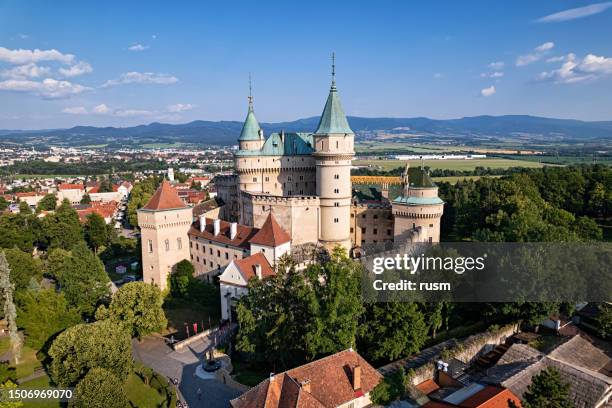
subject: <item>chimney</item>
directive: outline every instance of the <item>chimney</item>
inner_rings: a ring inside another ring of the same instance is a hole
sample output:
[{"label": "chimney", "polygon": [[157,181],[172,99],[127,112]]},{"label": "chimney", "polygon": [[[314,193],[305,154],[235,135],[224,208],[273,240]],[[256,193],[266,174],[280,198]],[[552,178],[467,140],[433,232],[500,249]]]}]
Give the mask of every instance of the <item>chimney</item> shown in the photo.
[{"label": "chimney", "polygon": [[214,230],[214,236],[215,236],[219,235],[220,231],[220,219],[214,219],[214,224],[213,222]]},{"label": "chimney", "polygon": [[205,215],[200,215],[199,218],[200,232],[203,232],[205,229],[206,223],[206,219]]},{"label": "chimney", "polygon": [[255,272],[258,279],[261,280],[262,278],[262,272],[261,265],[259,264],[255,264]]},{"label": "chimney", "polygon": [[353,368],[352,385],[354,390],[356,391],[361,389],[361,367],[362,366],[358,365]]},{"label": "chimney", "polygon": [[382,184],[381,189],[381,196],[386,199],[390,198],[389,197],[389,184]]},{"label": "chimney", "polygon": [[308,393],[312,392],[311,391],[311,384],[310,380],[306,379],[300,383],[301,389]]},{"label": "chimney", "polygon": [[237,233],[237,224],[236,222],[232,222],[230,225],[230,239],[232,239],[232,240],[236,237]]}]

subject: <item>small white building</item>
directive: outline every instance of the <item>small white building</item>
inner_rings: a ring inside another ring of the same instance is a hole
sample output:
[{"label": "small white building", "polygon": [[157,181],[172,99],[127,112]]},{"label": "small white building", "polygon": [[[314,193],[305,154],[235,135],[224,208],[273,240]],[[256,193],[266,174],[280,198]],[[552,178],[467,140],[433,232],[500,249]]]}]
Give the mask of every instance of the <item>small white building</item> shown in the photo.
[{"label": "small white building", "polygon": [[219,277],[220,281],[221,315],[223,320],[229,320],[231,316],[236,300],[248,293],[247,285],[250,279],[262,279],[275,275],[274,270],[262,252],[258,252],[243,259],[232,260]]}]

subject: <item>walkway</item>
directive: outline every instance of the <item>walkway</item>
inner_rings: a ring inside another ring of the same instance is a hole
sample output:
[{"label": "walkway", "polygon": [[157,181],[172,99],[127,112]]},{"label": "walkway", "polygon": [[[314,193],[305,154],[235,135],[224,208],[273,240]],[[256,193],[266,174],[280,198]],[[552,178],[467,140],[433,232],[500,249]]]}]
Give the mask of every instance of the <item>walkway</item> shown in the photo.
[{"label": "walkway", "polygon": [[[179,379],[179,395],[182,400],[186,400],[190,408],[200,407],[205,408],[227,408],[230,400],[238,396],[239,392],[214,379],[203,380],[195,375],[196,368],[200,363],[204,351],[210,347],[210,341],[204,340],[193,344],[181,352],[177,352],[167,345],[164,338],[156,336],[149,336],[141,342],[133,340],[133,352],[134,358],[164,376]],[[201,389],[201,399],[198,398],[197,389]]]}]

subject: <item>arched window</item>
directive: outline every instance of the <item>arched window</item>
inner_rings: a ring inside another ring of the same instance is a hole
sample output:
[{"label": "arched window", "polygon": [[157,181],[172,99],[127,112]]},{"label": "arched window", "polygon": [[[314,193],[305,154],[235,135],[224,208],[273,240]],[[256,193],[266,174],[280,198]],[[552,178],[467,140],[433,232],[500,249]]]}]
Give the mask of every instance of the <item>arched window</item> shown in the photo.
[{"label": "arched window", "polygon": [[179,236],[179,238],[177,238],[177,247],[179,250],[182,249],[182,240]]},{"label": "arched window", "polygon": [[168,239],[166,239],[164,243],[165,243],[165,250],[168,251],[170,250],[170,244]]}]

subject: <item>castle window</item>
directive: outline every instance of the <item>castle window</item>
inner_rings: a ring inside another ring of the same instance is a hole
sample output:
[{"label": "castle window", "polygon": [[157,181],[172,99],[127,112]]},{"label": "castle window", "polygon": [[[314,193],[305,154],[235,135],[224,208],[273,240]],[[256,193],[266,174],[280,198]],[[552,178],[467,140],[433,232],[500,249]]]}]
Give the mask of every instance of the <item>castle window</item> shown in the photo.
[{"label": "castle window", "polygon": [[373,219],[378,219],[378,215],[373,215]]},{"label": "castle window", "polygon": [[354,218],[355,216],[355,214],[351,214],[351,218]]},{"label": "castle window", "polygon": [[303,176],[301,174],[299,178],[301,182],[303,180]]},{"label": "castle window", "polygon": [[253,182],[257,182],[257,177],[253,177]]},{"label": "castle window", "polygon": [[338,223],[339,221],[339,219],[338,218],[334,218],[334,223]]},{"label": "castle window", "polygon": [[412,229],[413,227],[413,229],[416,228],[416,224],[414,222],[413,225]]},{"label": "castle window", "polygon": [[213,249],[211,248],[209,248],[209,254],[212,255],[213,253]]},{"label": "castle window", "polygon": [[363,227],[361,229],[362,234],[366,234],[366,229],[367,228]]},{"label": "castle window", "polygon": [[265,211],[265,207],[266,206],[262,205],[262,211]]},{"label": "castle window", "polygon": [[196,243],[196,250],[199,250],[199,245],[200,244]]},{"label": "castle window", "polygon": [[168,239],[167,238],[164,242],[165,246],[165,250],[168,251],[170,250],[170,244]]},{"label": "castle window", "polygon": [[377,230],[375,227],[373,230],[373,234],[376,235],[377,235]]},{"label": "castle window", "polygon": [[334,202],[334,206],[337,207],[339,207],[339,202]]},{"label": "castle window", "polygon": [[193,260],[193,254],[190,254],[190,259]]},{"label": "castle window", "polygon": [[220,250],[217,250],[217,257],[220,257],[221,255]]},{"label": "castle window", "polygon": [[334,193],[338,194],[339,193],[339,189],[335,188],[337,189],[334,189]]},{"label": "castle window", "polygon": [[225,259],[228,260],[229,259],[229,255],[226,251],[225,253]]},{"label": "castle window", "polygon": [[148,240],[148,252],[151,253],[153,252],[153,244],[152,240]]},{"label": "castle window", "polygon": [[366,214],[364,214],[366,213],[362,214],[362,218],[365,219],[366,218]]},{"label": "castle window", "polygon": [[432,237],[429,237],[428,239],[429,243],[432,243]]},{"label": "castle window", "polygon": [[336,147],[338,150],[339,146],[339,141],[336,141]]},{"label": "castle window", "polygon": [[268,182],[269,182],[269,177],[265,177],[265,181]]},{"label": "castle window", "polygon": [[387,235],[390,236],[392,235],[392,230],[391,229],[387,229]]},{"label": "castle window", "polygon": [[200,259],[199,261],[199,256],[196,257],[196,262],[198,262],[199,264]]},{"label": "castle window", "polygon": [[433,224],[429,224],[429,227],[432,228],[433,228]]},{"label": "castle window", "polygon": [[354,228],[351,227],[350,230],[351,234],[352,233],[354,232]]},{"label": "castle window", "polygon": [[179,250],[182,249],[182,240],[181,238],[177,238],[177,247]]},{"label": "castle window", "polygon": [[334,177],[334,179],[339,179],[339,177],[340,179],[339,174],[335,174]]},{"label": "castle window", "polygon": [[191,240],[190,242],[190,248],[194,247],[193,246],[193,242]]},{"label": "castle window", "polygon": [[302,189],[301,191],[300,189],[300,194],[304,194]]}]

